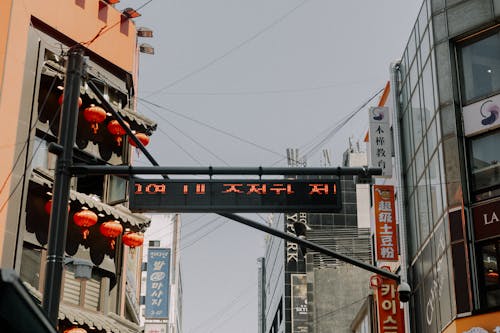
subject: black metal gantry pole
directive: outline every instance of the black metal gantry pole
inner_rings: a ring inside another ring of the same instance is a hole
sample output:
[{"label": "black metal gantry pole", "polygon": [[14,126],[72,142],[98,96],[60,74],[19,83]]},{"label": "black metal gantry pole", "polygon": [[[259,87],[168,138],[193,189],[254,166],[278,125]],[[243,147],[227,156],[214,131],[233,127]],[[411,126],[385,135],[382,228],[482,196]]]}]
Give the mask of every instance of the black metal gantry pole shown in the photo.
[{"label": "black metal gantry pole", "polygon": [[66,243],[69,198],[71,174],[70,169],[73,157],[73,148],[76,138],[78,115],[78,99],[80,95],[81,80],[84,66],[84,54],[82,49],[74,48],[69,51],[66,73],[59,131],[58,149],[51,149],[58,153],[57,157],[54,182],[51,214],[50,218],[45,280],[43,295],[43,307],[51,323],[57,327],[63,268],[64,264],[64,255]]}]

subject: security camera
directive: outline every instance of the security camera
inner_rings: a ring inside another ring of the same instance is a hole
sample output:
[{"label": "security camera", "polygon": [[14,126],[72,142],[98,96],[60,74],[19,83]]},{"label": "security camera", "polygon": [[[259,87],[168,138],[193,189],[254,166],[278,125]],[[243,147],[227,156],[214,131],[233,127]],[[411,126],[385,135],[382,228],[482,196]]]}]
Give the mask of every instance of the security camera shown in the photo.
[{"label": "security camera", "polygon": [[410,300],[411,292],[411,288],[409,284],[405,282],[401,282],[399,286],[398,287],[399,298],[402,303],[405,303],[409,301]]}]

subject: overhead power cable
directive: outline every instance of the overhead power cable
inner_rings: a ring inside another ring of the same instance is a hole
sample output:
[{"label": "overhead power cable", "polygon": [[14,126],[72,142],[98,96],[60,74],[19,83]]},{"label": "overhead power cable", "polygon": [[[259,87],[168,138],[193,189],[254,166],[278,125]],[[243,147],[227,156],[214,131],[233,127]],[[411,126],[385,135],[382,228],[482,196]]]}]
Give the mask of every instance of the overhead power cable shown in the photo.
[{"label": "overhead power cable", "polygon": [[[186,132],[174,125],[172,122],[165,118],[161,118],[165,121],[172,127],[175,129],[184,136],[186,137],[191,141],[200,147],[212,156],[226,165],[230,165],[228,163],[218,156],[205,146],[201,143],[195,139]],[[185,148],[178,144],[176,144],[177,146],[183,150],[183,151],[200,165],[202,165],[202,163],[191,154]],[[155,112],[151,107],[151,106],[144,104],[145,107],[150,111],[154,113]],[[173,141],[173,137],[172,139],[165,131],[161,130],[159,131],[168,137]]]},{"label": "overhead power cable", "polygon": [[262,35],[276,26],[308,2],[310,0],[303,0],[297,5],[293,7],[284,14],[276,19],[272,22],[251,36],[228,50],[219,56],[215,58],[207,63],[182,76],[168,84],[146,96],[146,97],[150,97],[158,94],[201,72],[212,66],[236,51],[240,49],[247,44],[255,40]]},{"label": "overhead power cable", "polygon": [[[138,97],[139,102],[145,103],[153,106],[157,108],[174,114],[178,116],[196,123],[200,125],[230,137],[239,141],[255,147],[273,154],[278,156],[283,157],[283,155],[268,148],[257,144],[251,141],[247,140],[229,132],[222,130],[193,118],[180,113],[175,111],[171,109],[145,99]],[[155,111],[151,110],[156,115],[163,120],[167,121],[165,117],[159,113]]]}]

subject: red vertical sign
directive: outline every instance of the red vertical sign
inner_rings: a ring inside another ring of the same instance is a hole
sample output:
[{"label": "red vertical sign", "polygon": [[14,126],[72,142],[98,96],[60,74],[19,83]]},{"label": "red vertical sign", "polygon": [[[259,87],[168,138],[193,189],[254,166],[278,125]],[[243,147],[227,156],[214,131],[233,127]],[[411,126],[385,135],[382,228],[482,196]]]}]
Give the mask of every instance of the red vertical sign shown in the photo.
[{"label": "red vertical sign", "polygon": [[389,185],[373,185],[374,193],[375,230],[376,250],[376,257],[377,261],[398,261],[397,231],[395,213],[394,187]]},{"label": "red vertical sign", "polygon": [[400,308],[399,296],[397,290],[397,283],[393,280],[379,276],[380,285],[377,286],[377,297],[378,319],[379,333],[405,333],[404,322],[404,316],[403,309]]}]

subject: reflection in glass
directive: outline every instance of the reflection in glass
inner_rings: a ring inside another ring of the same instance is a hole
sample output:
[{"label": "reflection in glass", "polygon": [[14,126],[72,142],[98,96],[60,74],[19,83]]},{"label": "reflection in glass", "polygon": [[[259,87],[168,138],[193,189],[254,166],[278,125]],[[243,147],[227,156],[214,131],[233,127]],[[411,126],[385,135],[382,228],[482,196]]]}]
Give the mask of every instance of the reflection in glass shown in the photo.
[{"label": "reflection in glass", "polygon": [[470,101],[477,98],[486,96],[496,91],[500,91],[500,57],[497,56],[500,54],[500,34],[498,33],[466,46],[460,50],[462,71],[463,87],[463,92],[465,97],[465,101]]},{"label": "reflection in glass", "polygon": [[[476,193],[489,191],[494,187],[500,184],[500,151],[498,148],[498,144],[500,141],[500,132],[494,132],[470,140],[470,145],[472,160],[470,161],[472,169],[473,189]],[[480,197],[483,199],[490,196],[486,194],[486,197]]]},{"label": "reflection in glass", "polygon": [[482,271],[482,286],[483,284],[482,303],[487,307],[493,307],[500,306],[500,284],[498,262],[500,255],[500,240],[496,240],[486,244],[481,247]]}]

